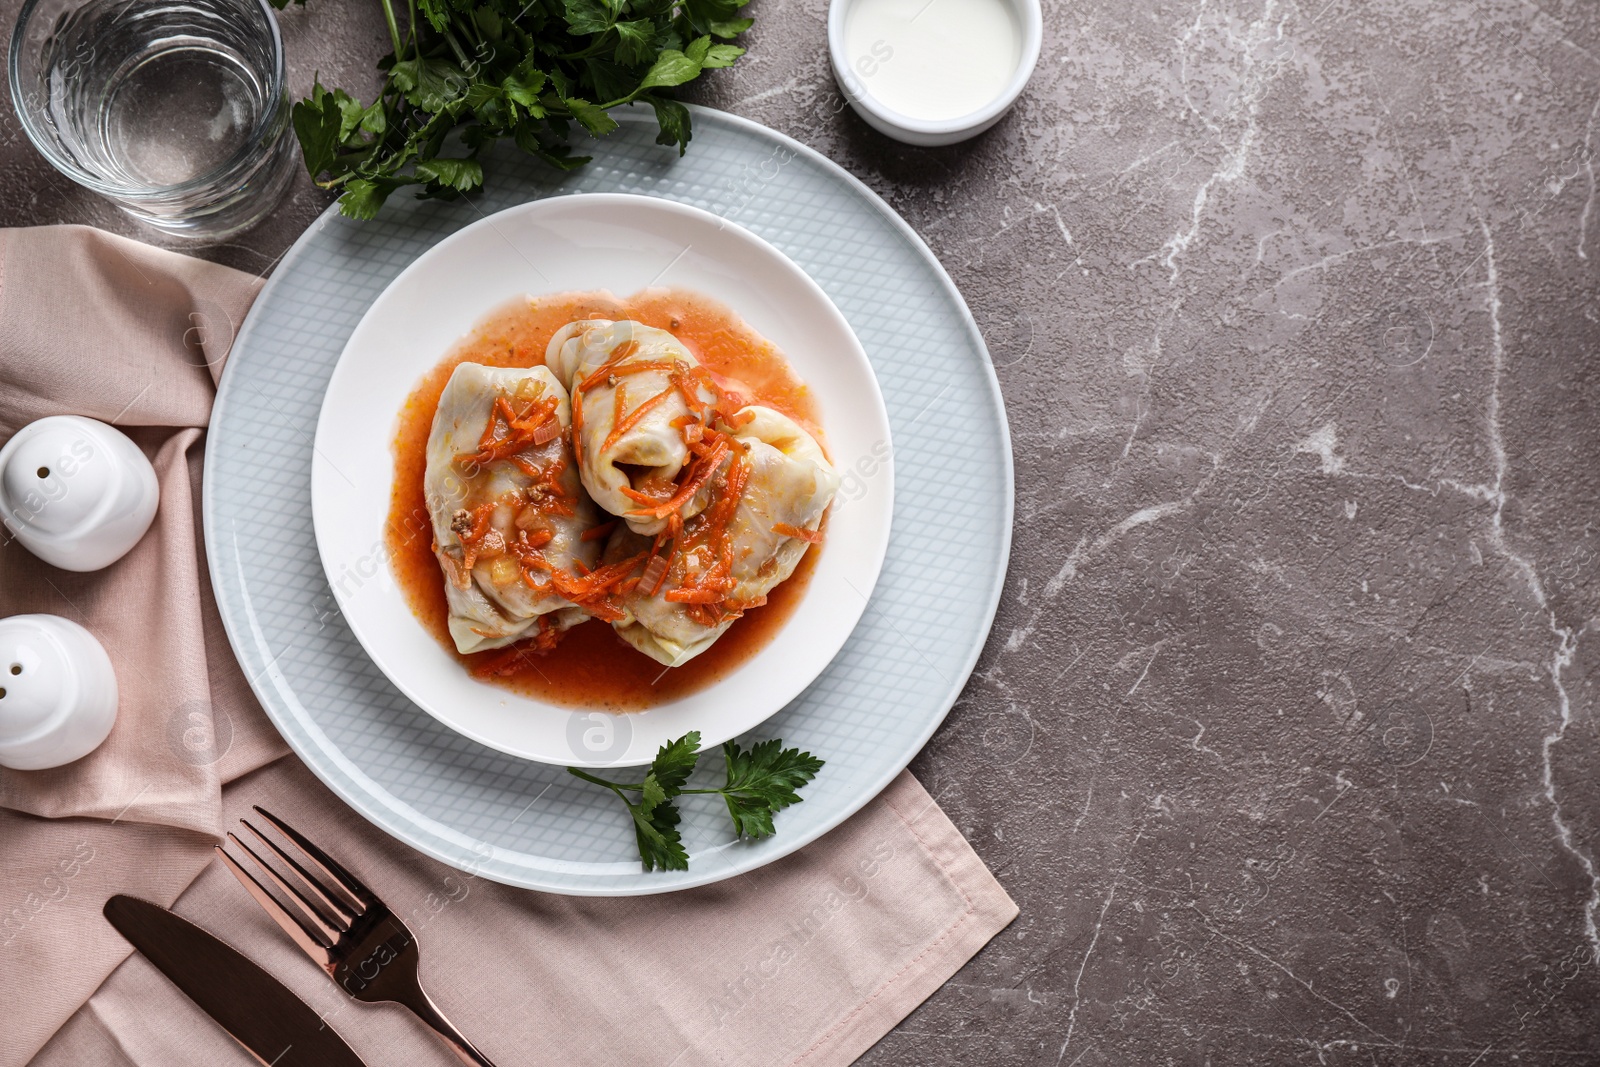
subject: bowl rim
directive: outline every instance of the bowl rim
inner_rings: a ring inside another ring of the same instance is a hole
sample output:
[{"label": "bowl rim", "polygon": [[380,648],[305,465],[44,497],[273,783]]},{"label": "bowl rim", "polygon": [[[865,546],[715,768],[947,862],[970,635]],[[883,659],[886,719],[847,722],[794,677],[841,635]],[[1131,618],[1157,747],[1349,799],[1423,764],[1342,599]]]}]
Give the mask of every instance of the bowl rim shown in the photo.
[{"label": "bowl rim", "polygon": [[830,0],[827,21],[828,53],[839,85],[850,104],[893,128],[924,137],[941,137],[970,131],[976,134],[991,125],[1015,103],[1033,74],[1042,49],[1042,0],[1003,0],[1018,16],[1022,32],[1022,48],[1016,70],[1003,91],[983,107],[967,114],[939,120],[918,119],[893,109],[867,91],[852,71],[845,53],[845,22],[850,10],[862,0]]}]

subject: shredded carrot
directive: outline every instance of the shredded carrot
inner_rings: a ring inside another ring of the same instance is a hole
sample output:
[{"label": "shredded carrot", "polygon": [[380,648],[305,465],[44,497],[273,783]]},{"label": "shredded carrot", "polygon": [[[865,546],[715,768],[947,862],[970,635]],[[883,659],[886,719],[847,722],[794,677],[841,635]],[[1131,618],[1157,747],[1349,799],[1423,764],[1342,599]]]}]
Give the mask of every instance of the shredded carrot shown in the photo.
[{"label": "shredded carrot", "polygon": [[721,591],[688,587],[681,587],[676,589],[669,590],[664,594],[664,598],[669,601],[679,603],[708,605],[722,601],[724,597]]},{"label": "shredded carrot", "polygon": [[673,497],[653,506],[634,510],[628,514],[635,517],[663,518],[691,500],[716,472],[729,450],[727,440],[719,440],[708,454],[696,462],[698,470],[690,476]]},{"label": "shredded carrot", "polygon": [[581,398],[579,393],[574,392],[571,397],[571,422],[572,443],[575,451],[578,446],[583,424]]},{"label": "shredded carrot", "polygon": [[699,383],[705,387],[714,397],[713,407],[726,421],[728,416],[746,406],[742,397],[723,389],[710,370],[702,365],[697,365],[691,372]]},{"label": "shredded carrot", "polygon": [[622,377],[639,373],[661,371],[672,372],[678,369],[681,365],[677,360],[648,360],[624,365],[611,365],[607,373],[607,380],[612,377]]},{"label": "shredded carrot", "polygon": [[611,358],[604,363],[582,381],[575,392],[586,393],[605,381],[619,365],[636,352],[638,346],[636,342],[626,341],[616,347],[612,352]]},{"label": "shredded carrot", "polygon": [[772,526],[772,531],[780,536],[792,538],[812,544],[821,544],[823,536],[820,530],[808,530],[784,523],[780,523]]},{"label": "shredded carrot", "polygon": [[[602,450],[610,449],[623,436],[637,425],[649,412],[673,394],[671,387],[649,398],[639,405],[621,421],[616,422],[602,445]],[[622,394],[622,388],[619,384],[617,391],[620,409],[620,398]]]},{"label": "shredded carrot", "polygon": [[592,616],[604,622],[615,622],[626,618],[626,612],[609,600],[597,600],[595,601],[586,601],[583,606]]},{"label": "shredded carrot", "polygon": [[491,407],[491,411],[479,441],[479,451],[487,448],[494,443],[497,428],[496,417],[503,417],[509,423],[514,416],[506,398],[502,396],[496,398]]},{"label": "shredded carrot", "polygon": [[628,559],[599,567],[576,578],[565,574],[558,570],[552,571],[551,582],[562,596],[577,603],[587,603],[607,592],[610,588],[629,576],[637,565],[644,560],[645,554],[641,553]]},{"label": "shredded carrot", "polygon": [[661,502],[663,498],[658,495],[655,496],[626,487],[620,487],[619,490],[622,494],[639,503],[653,506]]},{"label": "shredded carrot", "polygon": [[671,380],[682,396],[687,407],[697,421],[703,421],[703,409],[705,405],[705,401],[694,387],[691,381],[689,372],[685,369],[681,369],[678,373],[673,374]]},{"label": "shredded carrot", "polygon": [[614,530],[617,524],[617,520],[612,520],[586,530],[581,536],[582,541],[589,542],[605,538]]},{"label": "shredded carrot", "polygon": [[499,505],[492,501],[479,505],[472,513],[472,523],[466,533],[457,533],[458,539],[462,546],[463,552],[462,568],[466,572],[470,572],[475,564],[479,551],[479,544],[487,533],[494,509]]},{"label": "shredded carrot", "polygon": [[[531,446],[546,443],[559,435],[559,421],[556,422],[557,432],[541,442],[537,440],[541,426],[554,417],[558,406],[557,398],[535,399],[523,413],[517,414],[506,397],[498,396],[492,405],[488,421],[476,452],[457,454],[456,462],[482,465],[509,458]],[[508,432],[503,436],[497,433],[502,421]]]},{"label": "shredded carrot", "polygon": [[[621,424],[625,416],[626,408],[626,383],[619,383],[613,391],[613,407],[612,418],[613,434],[617,425]],[[609,433],[606,442],[602,447],[601,451],[609,447],[613,437]]]}]

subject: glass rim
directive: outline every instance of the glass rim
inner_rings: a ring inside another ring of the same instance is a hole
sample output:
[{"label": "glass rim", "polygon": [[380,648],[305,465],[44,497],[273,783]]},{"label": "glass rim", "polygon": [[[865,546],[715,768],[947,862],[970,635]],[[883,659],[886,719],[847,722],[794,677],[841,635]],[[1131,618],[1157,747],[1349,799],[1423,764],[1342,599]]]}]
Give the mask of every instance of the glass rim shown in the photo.
[{"label": "glass rim", "polygon": [[[176,184],[132,186],[111,182],[85,169],[75,160],[58,150],[51,137],[38,128],[32,112],[24,103],[20,69],[26,29],[35,12],[46,0],[25,0],[14,27],[7,60],[9,86],[14,110],[31,144],[55,169],[85,188],[112,199],[134,203],[168,198],[203,189],[257,151],[262,138],[273,124],[284,121],[278,137],[285,136],[291,124],[282,118],[286,107],[286,60],[280,28],[269,0],[253,0],[265,20],[271,40],[273,68],[270,74],[269,97],[279,104],[266,110],[244,144],[224,161],[197,176]],[[88,0],[82,0],[77,6],[85,6]]]}]

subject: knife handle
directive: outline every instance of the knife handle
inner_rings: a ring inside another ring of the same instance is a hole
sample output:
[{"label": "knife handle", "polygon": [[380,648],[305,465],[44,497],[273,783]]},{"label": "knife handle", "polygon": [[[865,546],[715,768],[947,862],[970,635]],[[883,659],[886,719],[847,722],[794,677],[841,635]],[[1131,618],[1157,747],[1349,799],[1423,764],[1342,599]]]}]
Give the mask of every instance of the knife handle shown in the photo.
[{"label": "knife handle", "polygon": [[414,994],[399,1002],[438,1034],[463,1063],[475,1067],[497,1067],[494,1063],[474,1046],[443,1014],[419,983],[415,988]]}]

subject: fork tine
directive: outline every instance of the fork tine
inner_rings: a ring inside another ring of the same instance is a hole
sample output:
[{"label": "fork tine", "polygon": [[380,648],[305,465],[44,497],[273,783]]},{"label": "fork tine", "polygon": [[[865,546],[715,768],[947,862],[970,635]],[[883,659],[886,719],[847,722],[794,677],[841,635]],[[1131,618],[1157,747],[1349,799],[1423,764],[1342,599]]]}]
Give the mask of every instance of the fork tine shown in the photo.
[{"label": "fork tine", "polygon": [[331,943],[325,943],[314,930],[295,914],[286,909],[251,873],[242,866],[222,846],[214,846],[217,855],[245,889],[303,951],[325,967],[331,960]]},{"label": "fork tine", "polygon": [[336,943],[344,928],[337,925],[327,916],[297,887],[278,873],[265,859],[237,836],[230,832],[226,836],[250,857],[258,867],[283,894],[299,905],[303,917],[319,930],[330,944]]},{"label": "fork tine", "polygon": [[378,898],[363,883],[336,861],[288,824],[260,806],[254,804],[252,809],[267,820],[280,832],[295,845],[364,911],[378,903]]},{"label": "fork tine", "polygon": [[245,818],[240,822],[262,843],[268,847],[284,864],[294,871],[327,910],[340,919],[347,928],[360,913],[341,897],[329,892],[301,863],[264,834]]}]

